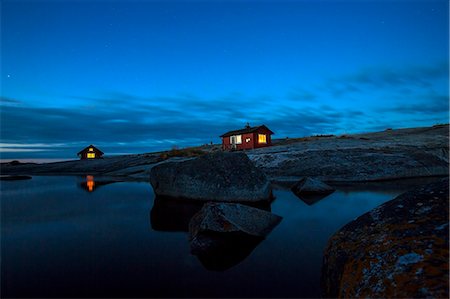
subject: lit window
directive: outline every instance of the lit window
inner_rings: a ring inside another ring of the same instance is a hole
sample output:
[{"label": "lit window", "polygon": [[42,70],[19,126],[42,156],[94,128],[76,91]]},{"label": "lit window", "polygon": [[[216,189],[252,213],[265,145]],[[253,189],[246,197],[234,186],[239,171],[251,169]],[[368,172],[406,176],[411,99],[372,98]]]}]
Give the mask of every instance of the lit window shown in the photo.
[{"label": "lit window", "polygon": [[266,135],[264,134],[258,134],[258,143],[267,143],[266,139]]},{"label": "lit window", "polygon": [[247,138],[245,139],[246,143],[250,142],[251,138]]},{"label": "lit window", "polygon": [[230,136],[230,143],[233,144],[242,144],[242,135],[237,135],[233,136]]},{"label": "lit window", "polygon": [[90,150],[88,151],[91,151],[92,153],[93,149],[92,147],[88,149]]},{"label": "lit window", "polygon": [[95,153],[87,153],[87,158],[95,158]]}]

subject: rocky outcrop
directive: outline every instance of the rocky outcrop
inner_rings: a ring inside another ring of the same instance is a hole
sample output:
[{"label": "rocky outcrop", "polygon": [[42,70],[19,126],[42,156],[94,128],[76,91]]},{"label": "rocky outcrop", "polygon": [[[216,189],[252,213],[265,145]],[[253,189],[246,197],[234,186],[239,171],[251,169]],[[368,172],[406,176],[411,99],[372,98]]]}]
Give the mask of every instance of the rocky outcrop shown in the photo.
[{"label": "rocky outcrop", "polygon": [[388,298],[396,297],[409,298],[448,298],[449,282],[449,237],[448,233],[449,225],[449,198],[448,179],[447,179],[405,193],[356,219],[345,226],[330,239],[324,254],[322,273],[322,287],[324,296],[344,298],[365,297]]},{"label": "rocky outcrop", "polygon": [[389,180],[393,179],[438,176],[446,176],[449,172],[448,156],[449,144],[449,126],[441,126],[424,128],[404,129],[356,135],[310,139],[304,138],[289,144],[282,144],[278,146],[263,148],[249,152],[249,156],[258,168],[262,169],[272,181],[281,182],[285,181],[294,182],[305,176],[316,178],[326,182],[343,182]]},{"label": "rocky outcrop", "polygon": [[197,256],[204,266],[209,270],[222,271],[231,267],[243,260],[273,229],[283,218],[269,212],[245,205],[233,203],[207,203],[203,207],[191,220],[189,224],[189,234],[191,253]]},{"label": "rocky outcrop", "polygon": [[217,152],[219,153],[209,154],[191,160],[179,162],[168,162],[153,167],[150,172],[150,181],[156,195],[168,196],[178,198],[211,201],[238,202],[271,200],[272,194],[270,183],[265,175],[261,170],[257,169],[244,153],[231,153]]}]

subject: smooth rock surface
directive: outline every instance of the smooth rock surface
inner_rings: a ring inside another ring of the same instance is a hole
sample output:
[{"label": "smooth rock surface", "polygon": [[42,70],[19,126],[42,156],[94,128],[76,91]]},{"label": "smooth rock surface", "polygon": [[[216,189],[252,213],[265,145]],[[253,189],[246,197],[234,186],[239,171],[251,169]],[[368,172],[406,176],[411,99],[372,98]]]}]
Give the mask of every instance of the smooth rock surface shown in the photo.
[{"label": "smooth rock surface", "polygon": [[437,176],[447,176],[449,172],[449,125],[440,125],[431,127],[400,129],[372,133],[316,138],[305,138],[276,143],[280,145],[253,150],[248,152],[249,157],[258,168],[262,169],[271,180],[277,182],[287,180],[294,183],[302,177],[307,176],[319,179],[325,182],[345,182],[368,181]]},{"label": "smooth rock surface", "polygon": [[388,298],[398,297],[403,298],[448,298],[449,282],[449,192],[448,178],[436,183],[430,184],[405,193],[365,214],[345,226],[330,239],[324,254],[322,273],[322,288],[324,297],[353,298],[357,297]]},{"label": "smooth rock surface", "polygon": [[211,201],[240,202],[249,201],[260,201],[272,199],[272,192],[270,183],[265,175],[261,170],[257,169],[243,152],[235,153],[217,152],[186,161],[178,162],[169,162],[154,166],[150,172],[150,181],[153,187],[155,194],[177,198]]}]

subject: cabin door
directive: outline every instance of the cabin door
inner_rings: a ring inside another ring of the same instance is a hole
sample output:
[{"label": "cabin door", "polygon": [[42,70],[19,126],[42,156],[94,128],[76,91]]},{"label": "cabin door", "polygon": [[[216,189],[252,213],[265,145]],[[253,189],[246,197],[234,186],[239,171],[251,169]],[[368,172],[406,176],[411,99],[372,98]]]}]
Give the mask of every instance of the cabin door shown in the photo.
[{"label": "cabin door", "polygon": [[231,149],[235,149],[237,148],[236,143],[236,136],[232,136],[230,137]]}]

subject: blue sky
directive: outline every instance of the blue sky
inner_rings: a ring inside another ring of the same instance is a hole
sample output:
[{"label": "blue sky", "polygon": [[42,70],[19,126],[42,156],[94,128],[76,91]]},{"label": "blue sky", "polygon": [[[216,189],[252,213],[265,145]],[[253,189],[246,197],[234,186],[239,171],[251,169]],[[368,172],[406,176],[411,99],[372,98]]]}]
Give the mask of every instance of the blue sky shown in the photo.
[{"label": "blue sky", "polygon": [[116,1],[20,1],[2,0],[1,5],[1,158],[71,158],[86,145],[93,143],[108,154],[145,152],[221,141],[219,135],[227,131],[241,128],[248,122],[252,125],[266,124],[276,133],[275,138],[307,136],[313,134],[338,134],[447,123],[449,107],[449,60],[448,1]]}]

